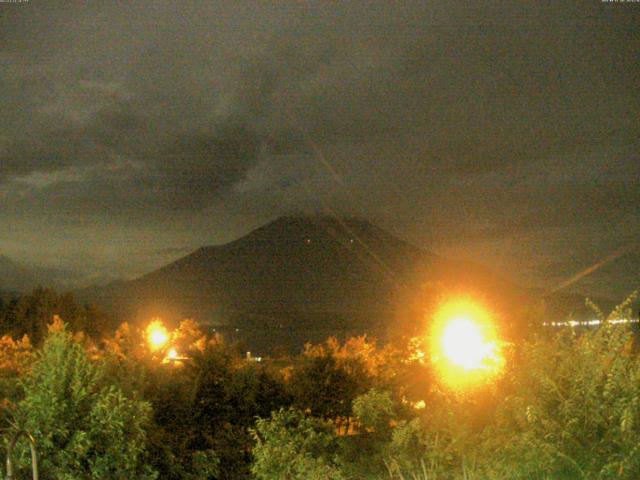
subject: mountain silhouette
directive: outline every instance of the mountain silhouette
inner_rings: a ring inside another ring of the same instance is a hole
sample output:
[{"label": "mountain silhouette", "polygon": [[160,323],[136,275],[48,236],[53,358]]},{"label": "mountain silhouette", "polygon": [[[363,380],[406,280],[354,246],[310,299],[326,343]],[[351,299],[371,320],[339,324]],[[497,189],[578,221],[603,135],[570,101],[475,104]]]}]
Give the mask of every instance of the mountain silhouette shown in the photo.
[{"label": "mountain silhouette", "polygon": [[39,276],[37,272],[24,266],[19,263],[12,260],[4,255],[0,255],[0,289],[7,291],[15,291],[15,292],[28,290],[38,286]]},{"label": "mountain silhouette", "polygon": [[405,242],[364,220],[316,216],[312,217],[282,217],[228,244],[204,247],[172,263],[132,281],[113,283],[105,287],[86,289],[79,296],[103,305],[129,319],[143,322],[156,315],[171,320],[192,318],[209,327],[243,340],[253,349],[264,351],[274,347],[299,348],[307,341],[321,341],[332,335],[367,334],[385,338],[397,325],[396,320],[403,315],[415,323],[420,321],[424,284],[440,282],[455,287],[481,285],[486,295],[517,291],[515,287],[486,268],[469,263],[449,260]]},{"label": "mountain silhouette", "polygon": [[0,255],[0,291],[7,293],[14,294],[25,293],[39,287],[44,287],[53,288],[59,290],[67,290],[79,284],[81,277],[78,273],[62,269],[50,268],[39,266],[26,265],[18,261],[16,261],[4,255]]}]

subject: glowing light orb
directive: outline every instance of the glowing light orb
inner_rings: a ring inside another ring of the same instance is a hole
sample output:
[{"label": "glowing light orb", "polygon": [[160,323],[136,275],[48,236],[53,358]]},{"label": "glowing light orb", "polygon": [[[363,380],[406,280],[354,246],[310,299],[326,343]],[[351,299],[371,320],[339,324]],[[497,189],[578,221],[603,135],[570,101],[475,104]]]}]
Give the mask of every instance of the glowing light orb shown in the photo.
[{"label": "glowing light orb", "polygon": [[159,319],[156,319],[151,322],[147,328],[147,338],[149,343],[152,350],[156,350],[161,348],[167,343],[169,339],[169,335],[167,330]]},{"label": "glowing light orb", "polygon": [[175,348],[171,348],[168,352],[167,354],[167,358],[173,360],[180,358]]},{"label": "glowing light orb", "polygon": [[445,328],[441,339],[443,352],[451,362],[467,370],[483,368],[485,359],[492,358],[496,343],[487,341],[484,337],[479,325],[466,318],[455,318],[448,323]]},{"label": "glowing light orb", "polygon": [[170,363],[175,366],[179,366],[182,365],[182,361],[186,359],[182,357],[181,357],[175,348],[170,348],[166,353],[166,355],[163,360],[163,363],[167,364]]},{"label": "glowing light orb", "polygon": [[431,337],[431,344],[432,360],[443,381],[450,386],[456,388],[468,387],[489,381],[500,373],[504,365],[504,359],[501,352],[501,343],[497,335],[495,327],[490,314],[480,306],[469,300],[457,300],[443,305],[435,315]]}]

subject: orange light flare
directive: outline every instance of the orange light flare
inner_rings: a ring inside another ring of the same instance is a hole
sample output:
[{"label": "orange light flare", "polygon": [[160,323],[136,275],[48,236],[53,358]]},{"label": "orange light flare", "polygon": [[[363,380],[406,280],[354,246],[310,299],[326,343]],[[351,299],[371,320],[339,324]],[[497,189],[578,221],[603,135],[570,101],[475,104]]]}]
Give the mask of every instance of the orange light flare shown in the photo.
[{"label": "orange light flare", "polygon": [[180,358],[175,348],[171,348],[167,353],[167,359],[172,360],[176,360]]},{"label": "orange light flare", "polygon": [[156,351],[162,349],[166,345],[169,340],[169,333],[164,325],[161,320],[156,318],[149,324],[146,330],[147,340],[152,351]]},{"label": "orange light flare", "polygon": [[163,364],[171,364],[175,366],[181,366],[183,362],[186,358],[180,356],[176,349],[172,347],[167,352],[163,360]]},{"label": "orange light flare", "polygon": [[440,377],[445,384],[454,389],[463,389],[488,383],[500,375],[504,367],[505,361],[502,351],[504,343],[499,338],[492,316],[484,307],[468,299],[458,299],[446,303],[437,311],[433,320],[430,341],[431,359]]}]

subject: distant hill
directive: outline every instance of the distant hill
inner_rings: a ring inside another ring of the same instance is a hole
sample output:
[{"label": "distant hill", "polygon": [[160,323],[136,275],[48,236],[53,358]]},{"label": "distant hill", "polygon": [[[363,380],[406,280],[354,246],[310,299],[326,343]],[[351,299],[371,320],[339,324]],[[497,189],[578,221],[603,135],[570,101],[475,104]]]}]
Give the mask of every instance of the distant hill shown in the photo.
[{"label": "distant hill", "polygon": [[113,283],[105,287],[86,289],[79,293],[81,298],[99,303],[130,319],[145,321],[156,314],[168,319],[192,318],[245,340],[250,347],[261,351],[275,346],[300,347],[306,340],[321,341],[330,335],[369,334],[386,337],[401,321],[419,328],[425,299],[425,285],[437,283],[464,290],[472,287],[493,301],[503,304],[521,302],[524,292],[488,269],[470,263],[448,260],[403,241],[364,220],[318,217],[282,217],[229,244],[201,248],[189,255],[135,280]]},{"label": "distant hill", "polygon": [[29,266],[13,260],[6,256],[0,254],[0,291],[16,293],[22,293],[30,291],[39,286],[53,288],[59,290],[67,290],[78,284],[79,277],[77,274],[64,270],[48,268]]},{"label": "distant hill", "polygon": [[32,289],[39,285],[41,281],[47,279],[42,279],[37,270],[26,267],[14,261],[3,255],[0,255],[0,290],[14,292],[19,292]]}]

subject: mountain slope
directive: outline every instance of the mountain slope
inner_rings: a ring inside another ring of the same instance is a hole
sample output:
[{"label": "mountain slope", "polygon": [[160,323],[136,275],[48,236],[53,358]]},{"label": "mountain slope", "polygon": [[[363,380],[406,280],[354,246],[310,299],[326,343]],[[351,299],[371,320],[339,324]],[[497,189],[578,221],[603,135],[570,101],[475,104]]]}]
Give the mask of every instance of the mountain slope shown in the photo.
[{"label": "mountain slope", "polygon": [[144,321],[155,315],[170,319],[190,317],[219,329],[235,332],[252,347],[260,350],[277,345],[300,346],[307,340],[320,341],[331,335],[366,333],[385,336],[398,315],[421,315],[420,304],[424,283],[437,281],[458,286],[481,285],[487,294],[498,297],[497,292],[515,291],[515,287],[486,269],[472,264],[447,260],[400,240],[365,221],[354,219],[341,220],[327,217],[282,217],[227,245],[204,247],[181,259],[135,280],[83,291],[83,297],[110,307],[128,318]]},{"label": "mountain slope", "polygon": [[13,291],[17,292],[26,291],[36,287],[42,281],[36,270],[30,269],[14,261],[3,255],[0,255],[0,289],[7,291]]},{"label": "mountain slope", "polygon": [[40,286],[62,290],[67,290],[79,284],[81,279],[80,275],[76,273],[64,270],[51,268],[46,268],[35,266],[28,266],[13,260],[3,255],[0,255],[0,290],[8,292],[20,293],[24,293]]}]

